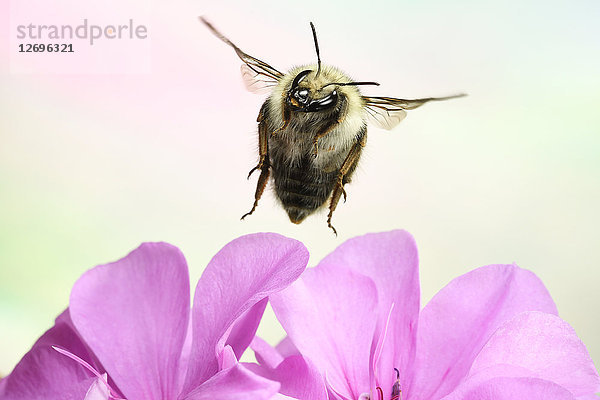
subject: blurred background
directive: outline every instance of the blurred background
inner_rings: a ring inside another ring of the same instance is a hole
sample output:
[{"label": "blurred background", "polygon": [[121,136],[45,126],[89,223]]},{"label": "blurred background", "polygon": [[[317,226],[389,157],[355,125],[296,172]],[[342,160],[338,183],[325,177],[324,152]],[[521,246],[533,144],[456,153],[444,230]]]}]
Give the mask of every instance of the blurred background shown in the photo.
[{"label": "blurred background", "polygon": [[[423,305],[452,278],[485,264],[513,262],[536,273],[548,287],[563,318],[573,326],[599,364],[600,360],[600,111],[600,3],[596,1],[402,1],[394,2],[254,1],[250,3],[182,1],[155,3],[127,0],[134,18],[136,7],[144,9],[150,44],[150,66],[126,73],[28,74],[11,73],[7,2],[2,2],[0,101],[0,375],[6,375],[67,304],[70,289],[80,274],[93,266],[119,259],[144,241],[167,241],[180,247],[188,259],[193,286],[212,256],[234,237],[257,231],[274,231],[303,241],[311,252],[311,266],[349,237],[371,232],[403,228],[414,234],[419,248]],[[197,21],[203,14],[242,49],[282,70],[316,59],[308,21],[316,23],[323,62],[338,66],[355,79],[379,81],[382,86],[365,88],[366,94],[413,98],[468,93],[466,98],[427,105],[413,112],[392,132],[370,128],[367,149],[348,192],[348,202],[339,206],[334,216],[337,239],[327,227],[325,214],[314,215],[298,226],[291,224],[268,190],[254,215],[241,222],[238,218],[251,208],[257,177],[245,178],[257,158],[256,116],[265,97],[245,92],[235,54]],[[284,336],[270,311],[258,332],[272,344]],[[60,11],[53,10],[54,23],[60,23]]]}]

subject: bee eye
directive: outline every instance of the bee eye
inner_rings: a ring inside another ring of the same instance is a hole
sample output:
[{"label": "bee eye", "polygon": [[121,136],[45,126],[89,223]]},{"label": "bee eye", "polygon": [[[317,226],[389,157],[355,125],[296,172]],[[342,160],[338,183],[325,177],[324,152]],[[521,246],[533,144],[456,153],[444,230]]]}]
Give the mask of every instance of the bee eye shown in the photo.
[{"label": "bee eye", "polygon": [[296,102],[295,106],[299,106],[303,107],[307,105],[308,104],[310,100],[309,92],[310,91],[305,88],[296,88],[289,94],[288,101],[289,101],[293,99],[295,103]]},{"label": "bee eye", "polygon": [[297,75],[294,79],[292,83],[291,87],[288,93],[287,101],[291,103],[293,107],[302,107],[306,106],[310,99],[310,94],[309,90],[305,88],[299,87],[300,82],[302,82],[305,77],[313,71],[311,70],[304,70]]}]

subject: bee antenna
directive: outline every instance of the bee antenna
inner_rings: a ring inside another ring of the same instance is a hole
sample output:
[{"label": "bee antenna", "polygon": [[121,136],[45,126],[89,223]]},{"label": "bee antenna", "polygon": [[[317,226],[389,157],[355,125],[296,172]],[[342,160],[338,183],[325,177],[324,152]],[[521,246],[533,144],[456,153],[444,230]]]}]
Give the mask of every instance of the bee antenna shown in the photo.
[{"label": "bee antenna", "polygon": [[321,67],[320,52],[317,37],[316,30],[314,25],[311,21],[310,24],[312,30],[313,36],[313,37],[317,55],[318,63],[318,69],[315,77],[318,77]]},{"label": "bee antenna", "polygon": [[346,86],[351,86],[368,85],[372,85],[379,86],[380,84],[376,82],[351,82],[343,83],[333,82],[327,84],[320,88],[322,89],[326,87],[331,85]]}]

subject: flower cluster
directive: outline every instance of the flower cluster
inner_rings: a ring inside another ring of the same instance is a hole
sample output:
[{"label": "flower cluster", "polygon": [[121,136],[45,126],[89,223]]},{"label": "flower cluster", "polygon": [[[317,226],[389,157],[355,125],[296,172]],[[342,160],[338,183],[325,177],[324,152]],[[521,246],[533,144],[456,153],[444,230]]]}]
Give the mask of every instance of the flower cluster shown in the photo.
[{"label": "flower cluster", "polygon": [[[266,400],[270,399],[329,400],[504,400],[525,399],[592,400],[600,390],[600,378],[586,349],[572,328],[560,318],[549,294],[537,276],[514,265],[491,265],[474,270],[450,282],[422,309],[420,303],[417,250],[413,238],[404,230],[356,237],[342,244],[316,267],[307,269],[308,253],[303,244],[276,234],[254,234],[237,239],[227,245],[210,261],[197,285],[191,307],[187,263],[177,248],[164,243],[146,243],[119,261],[94,268],[78,279],[71,293],[69,308],[58,317],[55,325],[38,340],[9,376],[0,381],[0,400]],[[268,301],[288,336],[275,348],[254,335]],[[238,361],[248,346],[254,350],[258,363],[243,363]]]}]

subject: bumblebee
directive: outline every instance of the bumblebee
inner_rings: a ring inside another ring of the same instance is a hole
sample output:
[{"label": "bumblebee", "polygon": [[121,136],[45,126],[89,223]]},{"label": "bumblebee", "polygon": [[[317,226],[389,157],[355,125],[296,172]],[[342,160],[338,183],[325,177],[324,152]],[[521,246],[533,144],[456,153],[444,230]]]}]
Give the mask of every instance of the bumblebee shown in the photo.
[{"label": "bumblebee", "polygon": [[249,174],[248,178],[256,171],[260,172],[252,208],[241,219],[253,214],[271,176],[277,196],[292,223],[299,224],[308,216],[328,204],[327,225],[338,235],[331,222],[333,214],[342,196],[346,202],[345,185],[350,182],[367,141],[367,122],[384,129],[391,130],[404,119],[407,110],[412,110],[430,101],[439,101],[460,97],[465,95],[410,100],[388,97],[368,97],[361,94],[358,87],[364,85],[380,85],[375,82],[354,81],[336,67],[322,65],[315,27],[310,23],[317,56],[317,63],[294,68],[284,74],[265,62],[247,54],[222,34],[203,17],[199,19],[220,39],[233,48],[243,63],[241,67],[242,76],[248,90],[257,93],[271,92],[268,98],[263,104],[258,115],[259,161]]}]

